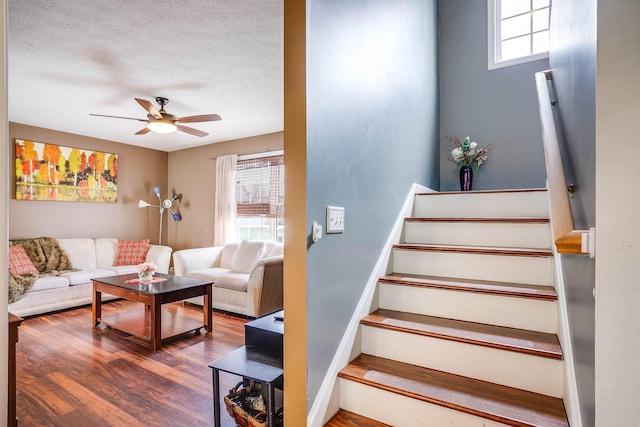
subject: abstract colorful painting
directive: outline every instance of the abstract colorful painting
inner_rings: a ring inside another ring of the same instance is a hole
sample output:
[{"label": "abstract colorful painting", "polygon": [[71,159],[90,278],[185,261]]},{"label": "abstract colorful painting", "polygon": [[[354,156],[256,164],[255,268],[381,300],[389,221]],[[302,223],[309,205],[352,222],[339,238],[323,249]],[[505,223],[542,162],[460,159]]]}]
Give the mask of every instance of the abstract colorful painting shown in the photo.
[{"label": "abstract colorful painting", "polygon": [[16,200],[25,200],[83,201],[113,203],[117,202],[117,155],[103,152],[86,150],[19,139],[15,139],[16,165]]}]

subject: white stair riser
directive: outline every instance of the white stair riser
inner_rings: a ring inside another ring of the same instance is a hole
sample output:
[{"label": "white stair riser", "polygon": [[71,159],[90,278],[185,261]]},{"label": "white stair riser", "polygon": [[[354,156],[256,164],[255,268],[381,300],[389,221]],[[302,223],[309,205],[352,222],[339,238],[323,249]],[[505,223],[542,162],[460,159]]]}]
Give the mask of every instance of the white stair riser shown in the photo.
[{"label": "white stair riser", "polygon": [[409,286],[379,283],[379,308],[433,316],[543,332],[548,333],[557,333],[557,301],[544,300],[498,295]]},{"label": "white stair riser", "polygon": [[436,251],[402,250],[396,248],[393,253],[393,272],[401,274],[412,274],[507,282],[552,286],[553,282],[553,259],[549,257],[514,256]]},{"label": "white stair riser", "polygon": [[543,191],[527,192],[487,193],[466,193],[427,195],[416,195],[414,209],[414,217],[476,218],[481,217],[548,217],[547,198],[547,193]]},{"label": "white stair riser", "polygon": [[395,427],[433,426],[474,427],[499,427],[507,425],[437,405],[410,398],[391,392],[373,387],[360,383],[340,378],[340,407],[344,409]]},{"label": "white stair riser", "polygon": [[482,223],[436,222],[406,222],[404,242],[409,243],[440,244],[447,245],[464,245],[515,248],[532,248],[541,249],[550,247],[549,224],[539,223]]},{"label": "white stair riser", "polygon": [[491,382],[556,397],[563,397],[563,362],[559,360],[448,340],[362,325],[362,352],[371,355]]}]

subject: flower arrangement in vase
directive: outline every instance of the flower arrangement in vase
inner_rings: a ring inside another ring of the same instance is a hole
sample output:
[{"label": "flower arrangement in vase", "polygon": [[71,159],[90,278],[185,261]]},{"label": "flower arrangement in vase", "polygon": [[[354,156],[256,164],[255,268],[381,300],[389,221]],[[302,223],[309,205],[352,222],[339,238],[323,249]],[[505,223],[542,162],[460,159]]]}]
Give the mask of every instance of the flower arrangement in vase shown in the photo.
[{"label": "flower arrangement in vase", "polygon": [[144,262],[136,266],[137,270],[139,279],[141,283],[150,283],[153,276],[157,268],[156,264],[152,262]]},{"label": "flower arrangement in vase", "polygon": [[479,149],[476,142],[471,140],[469,136],[465,137],[463,141],[455,136],[447,135],[446,137],[454,146],[451,152],[451,160],[461,165],[459,170],[461,191],[468,191],[472,190],[473,172],[473,167],[477,172],[480,166],[487,160],[489,151],[493,150],[493,144],[489,144]]}]

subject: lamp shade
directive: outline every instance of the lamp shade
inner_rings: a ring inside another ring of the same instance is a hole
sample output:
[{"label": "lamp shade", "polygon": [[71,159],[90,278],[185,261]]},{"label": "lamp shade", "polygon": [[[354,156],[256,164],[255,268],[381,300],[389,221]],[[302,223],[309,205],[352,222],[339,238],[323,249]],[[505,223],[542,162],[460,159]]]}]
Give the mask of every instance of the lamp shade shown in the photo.
[{"label": "lamp shade", "polygon": [[155,195],[157,196],[159,203],[158,205],[151,204],[145,201],[139,199],[138,206],[139,208],[143,208],[152,207],[159,208],[160,219],[159,223],[158,244],[161,245],[162,243],[162,236],[163,214],[165,210],[169,210],[172,216],[173,220],[177,222],[182,220],[182,216],[179,211],[179,209],[172,208],[175,201],[179,201],[182,200],[182,193],[174,193],[170,199],[168,198],[162,201],[161,196],[161,191],[160,187],[153,187],[152,189]]},{"label": "lamp shade", "polygon": [[177,130],[177,126],[171,121],[167,119],[155,119],[157,120],[150,119],[149,124],[148,122],[147,128],[152,131],[157,133],[166,134],[174,132]]}]

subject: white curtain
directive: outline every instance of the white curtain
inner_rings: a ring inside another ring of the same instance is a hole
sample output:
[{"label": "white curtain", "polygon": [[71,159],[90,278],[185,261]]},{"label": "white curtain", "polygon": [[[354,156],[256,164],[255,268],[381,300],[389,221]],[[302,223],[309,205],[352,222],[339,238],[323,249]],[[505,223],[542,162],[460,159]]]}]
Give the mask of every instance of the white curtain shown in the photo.
[{"label": "white curtain", "polygon": [[219,156],[216,161],[216,172],[214,218],[214,246],[222,246],[229,242],[236,241],[236,177],[237,155]]}]

